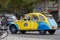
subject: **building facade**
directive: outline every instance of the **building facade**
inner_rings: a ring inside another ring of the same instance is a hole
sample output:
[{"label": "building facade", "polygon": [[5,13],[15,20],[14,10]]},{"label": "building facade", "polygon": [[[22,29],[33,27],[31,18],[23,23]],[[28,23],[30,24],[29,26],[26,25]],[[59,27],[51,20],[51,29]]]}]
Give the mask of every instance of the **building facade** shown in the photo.
[{"label": "building facade", "polygon": [[60,0],[59,1],[59,10],[58,15],[60,18]]},{"label": "building facade", "polygon": [[33,12],[48,12],[53,15],[54,18],[56,18],[60,16],[60,10],[59,12],[60,8],[60,0],[40,0],[40,2],[34,7]]}]

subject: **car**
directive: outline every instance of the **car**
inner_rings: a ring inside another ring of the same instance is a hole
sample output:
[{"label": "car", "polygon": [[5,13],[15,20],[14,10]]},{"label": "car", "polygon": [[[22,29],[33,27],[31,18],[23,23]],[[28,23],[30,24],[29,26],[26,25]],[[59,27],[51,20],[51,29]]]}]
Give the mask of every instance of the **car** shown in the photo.
[{"label": "car", "polygon": [[25,31],[39,31],[39,34],[46,34],[47,30],[49,33],[50,34],[54,34],[58,26],[56,22],[52,16],[53,15],[48,14],[50,15],[47,14],[37,13],[27,13],[29,14],[25,14],[23,17],[22,15],[20,20],[16,20],[16,21],[10,23],[9,29],[11,33],[15,34],[19,31],[24,34],[27,32]]},{"label": "car", "polygon": [[17,20],[16,16],[11,14],[9,15],[10,14],[7,14],[3,15],[1,23],[3,25],[7,24],[5,25],[9,25],[9,22],[13,22],[13,21]]}]

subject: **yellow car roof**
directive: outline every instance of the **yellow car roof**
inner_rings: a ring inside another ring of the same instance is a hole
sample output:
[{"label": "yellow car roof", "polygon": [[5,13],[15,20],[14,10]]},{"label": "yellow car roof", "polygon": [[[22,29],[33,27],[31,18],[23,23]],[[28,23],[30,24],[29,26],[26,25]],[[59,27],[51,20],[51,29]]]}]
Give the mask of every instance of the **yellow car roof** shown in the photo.
[{"label": "yellow car roof", "polygon": [[29,14],[24,14],[27,15],[44,15],[41,13],[27,13]]}]

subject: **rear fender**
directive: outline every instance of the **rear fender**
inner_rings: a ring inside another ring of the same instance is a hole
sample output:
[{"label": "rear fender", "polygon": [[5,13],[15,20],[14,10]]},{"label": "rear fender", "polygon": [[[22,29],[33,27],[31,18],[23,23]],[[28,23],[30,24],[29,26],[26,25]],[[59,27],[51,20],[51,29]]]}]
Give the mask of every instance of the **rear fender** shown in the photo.
[{"label": "rear fender", "polygon": [[50,30],[51,29],[49,25],[47,23],[43,22],[39,22],[38,25],[38,30]]}]

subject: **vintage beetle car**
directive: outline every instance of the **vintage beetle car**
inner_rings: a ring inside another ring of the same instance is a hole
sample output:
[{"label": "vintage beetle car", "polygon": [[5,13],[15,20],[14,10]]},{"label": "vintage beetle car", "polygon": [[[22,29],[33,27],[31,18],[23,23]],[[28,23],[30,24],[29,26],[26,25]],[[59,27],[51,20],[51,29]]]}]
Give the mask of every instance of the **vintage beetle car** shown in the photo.
[{"label": "vintage beetle car", "polygon": [[11,22],[9,28],[10,32],[14,34],[18,32],[19,31],[24,34],[26,31],[39,31],[40,34],[46,34],[47,30],[49,33],[50,34],[54,34],[57,28],[57,24],[52,16],[52,15],[49,14],[45,15],[47,14],[35,13],[31,13],[27,14],[20,18],[22,19],[18,20],[14,21],[16,22]]}]

